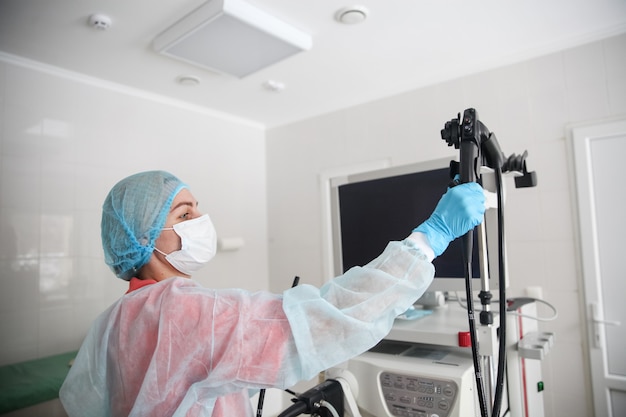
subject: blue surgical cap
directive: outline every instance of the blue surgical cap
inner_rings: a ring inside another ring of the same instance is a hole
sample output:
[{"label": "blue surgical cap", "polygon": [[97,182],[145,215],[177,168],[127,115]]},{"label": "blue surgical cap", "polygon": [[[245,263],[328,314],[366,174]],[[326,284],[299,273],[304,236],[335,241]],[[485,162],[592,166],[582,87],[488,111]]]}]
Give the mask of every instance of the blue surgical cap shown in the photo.
[{"label": "blue surgical cap", "polygon": [[103,205],[101,225],[101,235],[106,263],[118,277],[128,281],[136,274],[138,270],[148,262],[153,252],[156,240],[160,234],[163,227],[172,202],[179,191],[187,186],[172,174],[162,171],[150,171],[139,173],[126,178],[117,183],[108,194]]}]

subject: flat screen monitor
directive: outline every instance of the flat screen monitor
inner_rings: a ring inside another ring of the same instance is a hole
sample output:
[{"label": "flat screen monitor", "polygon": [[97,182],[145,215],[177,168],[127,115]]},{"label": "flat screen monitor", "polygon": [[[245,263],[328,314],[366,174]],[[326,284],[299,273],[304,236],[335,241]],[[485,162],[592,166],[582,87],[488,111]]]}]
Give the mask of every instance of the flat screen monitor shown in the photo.
[{"label": "flat screen monitor", "polygon": [[[362,266],[381,254],[389,241],[404,239],[420,224],[430,216],[441,197],[446,191],[451,181],[449,168],[451,159],[441,159],[426,162],[374,171],[337,178],[331,181],[331,192],[333,243],[333,263],[335,275],[339,275],[354,266]],[[434,260],[435,278],[428,291],[465,291],[465,268],[463,258],[463,239],[457,239],[450,243],[445,252]],[[475,232],[472,259],[472,276],[476,279],[480,278],[480,259],[477,239],[478,233]],[[479,283],[472,285],[476,291],[480,289]]]}]

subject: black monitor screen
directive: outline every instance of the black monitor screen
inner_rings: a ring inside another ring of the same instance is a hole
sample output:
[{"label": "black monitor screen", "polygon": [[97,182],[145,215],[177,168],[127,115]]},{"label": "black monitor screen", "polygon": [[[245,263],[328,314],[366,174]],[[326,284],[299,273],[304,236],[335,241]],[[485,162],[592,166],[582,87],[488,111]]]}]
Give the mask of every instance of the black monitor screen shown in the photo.
[{"label": "black monitor screen", "polygon": [[[401,240],[407,237],[415,227],[428,218],[447,189],[450,183],[449,168],[437,169],[347,184],[339,186],[338,191],[340,219],[341,250],[342,262],[344,272],[353,266],[360,266],[364,265],[379,255],[390,240]],[[435,278],[461,278],[465,277],[462,251],[463,247],[462,239],[457,239],[451,243],[446,251],[434,260]],[[472,263],[472,277],[479,277],[479,267],[476,238],[474,232],[474,249]]]}]

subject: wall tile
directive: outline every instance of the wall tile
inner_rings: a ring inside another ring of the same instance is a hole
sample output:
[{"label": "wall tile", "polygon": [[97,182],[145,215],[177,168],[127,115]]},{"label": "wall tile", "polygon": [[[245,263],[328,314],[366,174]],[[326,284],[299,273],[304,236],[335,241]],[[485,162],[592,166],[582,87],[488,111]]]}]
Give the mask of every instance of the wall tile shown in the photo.
[{"label": "wall tile", "polygon": [[563,52],[567,93],[567,99],[570,121],[592,120],[606,117],[608,113],[608,94],[604,61],[604,56],[601,43],[593,43],[588,45]]},{"label": "wall tile", "polygon": [[528,87],[530,108],[532,120],[531,128],[537,141],[543,142],[561,139],[564,135],[563,126],[568,120],[567,91],[563,54],[557,53],[529,61],[526,66],[528,71]]},{"label": "wall tile", "polygon": [[76,256],[81,257],[103,259],[103,252],[101,240],[101,231],[100,227],[101,219],[101,211],[95,209],[91,210],[75,210],[73,217],[74,222],[73,227],[74,232],[73,237],[74,240],[72,244]]},{"label": "wall tile", "polygon": [[573,227],[574,223],[569,190],[553,191],[541,192],[542,208],[542,213],[544,228],[542,237],[546,240],[573,240],[574,234]]},{"label": "wall tile", "polygon": [[41,202],[41,170],[40,157],[36,155],[30,156],[12,156],[2,157],[2,170],[0,180],[2,184],[1,188],[0,203],[3,207],[22,208],[28,210],[39,209]]},{"label": "wall tile", "polygon": [[25,208],[20,212],[17,207],[5,207],[1,209],[5,216],[0,221],[0,229],[4,232],[0,238],[0,248],[2,251],[0,258],[15,261],[15,267],[19,269],[30,268],[30,265],[38,262],[40,250],[41,217],[38,212],[32,208]]},{"label": "wall tile", "polygon": [[[581,381],[585,378],[583,366],[572,366],[572,364],[580,364],[584,358],[580,344],[570,343],[557,343],[550,354],[553,367],[558,370],[558,376],[548,388],[554,399],[554,406],[556,410],[556,415],[562,416],[583,417],[588,417],[587,397],[585,392],[578,392],[577,395],[572,395],[572,386],[571,381]],[[561,383],[558,381],[570,381],[570,383]]]},{"label": "wall tile", "polygon": [[74,207],[75,195],[75,164],[68,162],[53,160],[47,158],[42,158],[41,165],[41,208],[43,212],[55,210],[63,210],[67,213],[71,213]]},{"label": "wall tile", "polygon": [[34,91],[45,91],[44,80],[34,71],[7,65],[3,85],[5,95],[4,120],[2,144],[2,156],[16,156],[32,158],[36,161],[42,156],[42,149],[43,121],[46,117],[43,102],[33,97],[30,93]]},{"label": "wall tile", "polygon": [[560,291],[578,291],[578,265],[576,261],[577,253],[571,239],[566,239],[542,243],[541,246],[543,248],[542,255],[545,271],[546,279],[542,286],[548,290],[552,291],[555,297],[561,297]]},{"label": "wall tile", "polygon": [[9,314],[17,313],[26,310],[30,310],[38,308],[39,298],[39,262],[35,259],[29,262],[22,261],[15,258],[0,260],[0,285],[2,289],[0,292],[0,313]]},{"label": "wall tile", "polygon": [[76,273],[74,269],[74,262],[73,258],[67,257],[42,257],[40,260],[39,291],[40,295],[39,308],[44,309],[57,308],[63,306],[67,306],[71,301],[70,281],[72,276]]},{"label": "wall tile", "polygon": [[[566,141],[564,136],[558,140],[538,143],[529,157],[528,162],[528,169],[537,171],[538,184],[537,188],[542,192],[561,191],[568,190],[572,179],[568,171],[568,165],[570,156],[566,147]],[[566,128],[562,126],[563,132]]]},{"label": "wall tile", "polygon": [[541,238],[543,227],[544,227],[541,208],[541,197],[539,192],[536,188],[514,189],[511,180],[507,184],[507,191],[505,197],[505,212],[506,230],[507,238],[513,241],[522,240],[533,240]]},{"label": "wall tile", "polygon": [[7,313],[0,313],[0,334],[2,334],[0,341],[0,366],[6,364],[28,360],[37,357],[39,345],[38,343],[39,315],[38,306],[30,306],[30,308],[25,308],[20,310]]},{"label": "wall tile", "polygon": [[39,356],[51,355],[64,353],[76,349],[75,341],[72,339],[73,327],[73,312],[71,306],[67,305],[54,308],[45,308],[40,311],[39,322],[39,335],[38,333]]}]

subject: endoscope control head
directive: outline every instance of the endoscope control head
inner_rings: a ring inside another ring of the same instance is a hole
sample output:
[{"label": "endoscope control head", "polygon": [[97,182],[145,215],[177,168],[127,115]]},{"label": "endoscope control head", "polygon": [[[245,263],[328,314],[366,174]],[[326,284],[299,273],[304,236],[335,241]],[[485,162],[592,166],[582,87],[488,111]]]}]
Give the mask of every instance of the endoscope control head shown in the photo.
[{"label": "endoscope control head", "polygon": [[444,127],[441,131],[441,138],[447,142],[448,146],[453,146],[458,150],[460,143],[460,127],[459,129],[460,112],[455,120],[453,119],[445,123]]}]

